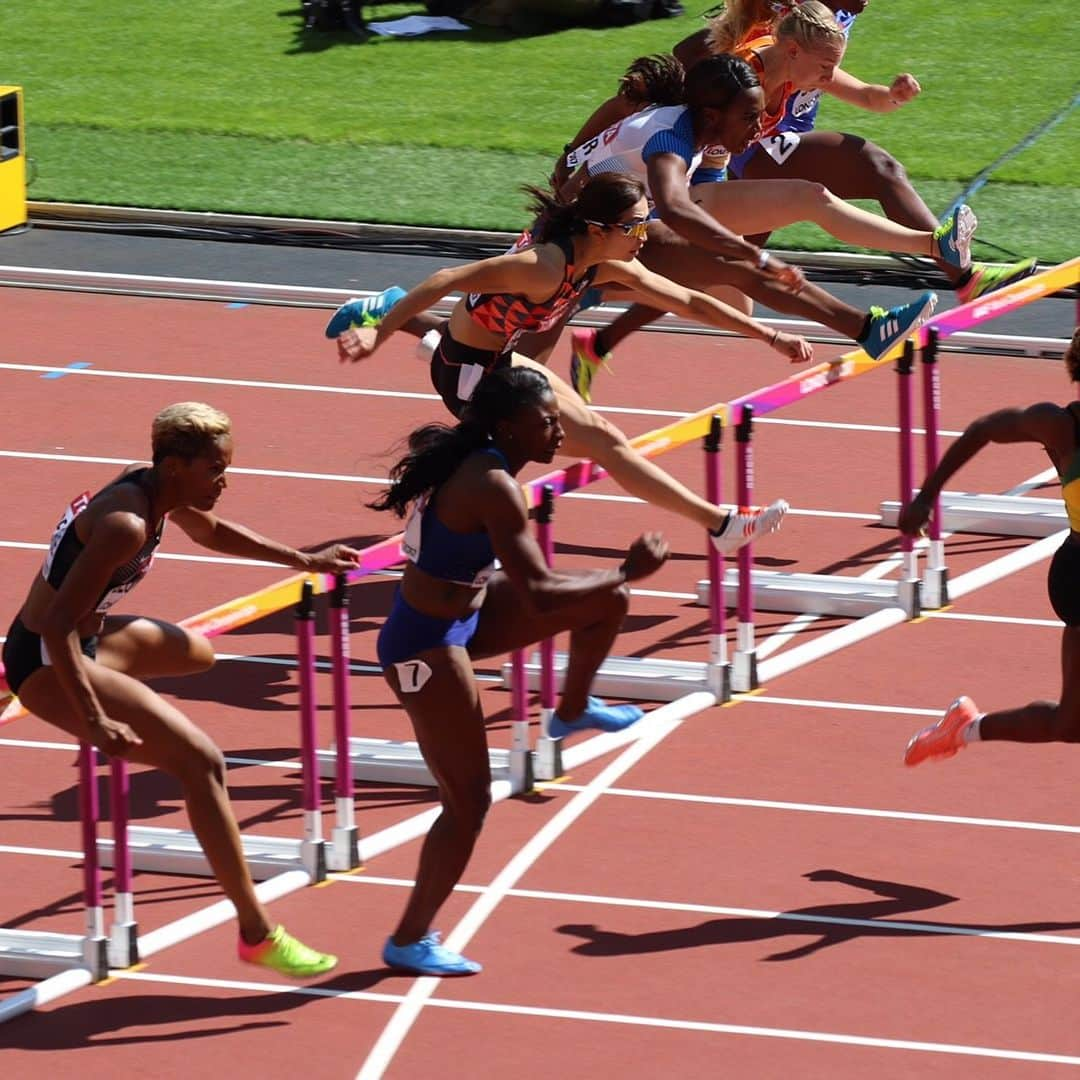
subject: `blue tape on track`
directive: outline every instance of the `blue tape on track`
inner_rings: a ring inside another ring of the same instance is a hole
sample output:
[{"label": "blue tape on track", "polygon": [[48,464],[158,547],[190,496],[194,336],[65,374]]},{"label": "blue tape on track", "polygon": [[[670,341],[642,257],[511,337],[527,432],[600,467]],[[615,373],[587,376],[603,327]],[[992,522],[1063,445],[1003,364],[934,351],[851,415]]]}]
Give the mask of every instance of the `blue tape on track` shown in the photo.
[{"label": "blue tape on track", "polygon": [[1077,92],[1070,102],[1066,103],[1058,112],[1026,135],[1017,143],[980,172],[975,177],[954,201],[944,216],[947,217],[956,211],[959,206],[967,201],[984,186],[991,176],[1003,165],[1031,146],[1039,138],[1063,121],[1067,116],[1080,102],[1080,92]]},{"label": "blue tape on track", "polygon": [[90,362],[83,362],[82,361],[69,363],[64,370],[51,372],[42,375],[41,378],[52,380],[61,378],[70,373],[92,366]]}]

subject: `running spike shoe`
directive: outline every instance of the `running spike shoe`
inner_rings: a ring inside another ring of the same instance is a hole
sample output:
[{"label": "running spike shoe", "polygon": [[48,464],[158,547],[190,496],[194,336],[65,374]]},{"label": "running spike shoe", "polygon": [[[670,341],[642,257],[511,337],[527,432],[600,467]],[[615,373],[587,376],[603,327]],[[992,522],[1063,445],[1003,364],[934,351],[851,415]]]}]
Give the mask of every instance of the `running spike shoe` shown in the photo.
[{"label": "running spike shoe", "polygon": [[1007,265],[995,265],[977,262],[972,264],[970,278],[956,290],[957,299],[962,303],[966,303],[1032,275],[1037,269],[1037,260],[1033,257]]},{"label": "running spike shoe", "polygon": [[712,543],[722,555],[731,555],[758,537],[772,533],[778,530],[789,507],[788,503],[782,499],[774,502],[765,507],[756,507],[731,511],[726,522],[718,532],[710,531],[709,535]]},{"label": "running spike shoe", "polygon": [[431,931],[417,942],[399,946],[390,937],[384,946],[382,957],[384,964],[394,969],[421,975],[446,976],[460,976],[480,973],[482,965],[448,949],[441,944],[441,934],[437,931]]},{"label": "running spike shoe", "polygon": [[553,713],[549,721],[548,733],[553,738],[562,738],[576,731],[591,729],[609,732],[620,731],[634,724],[644,716],[643,710],[633,705],[609,706],[601,698],[588,697],[585,711],[572,722],[563,721],[557,713]]},{"label": "running spike shoe", "polygon": [[906,766],[915,766],[927,760],[943,760],[953,756],[965,746],[965,731],[979,715],[973,700],[966,696],[961,696],[952,702],[940,720],[916,733],[909,741],[905,750],[904,761]]},{"label": "running spike shoe", "polygon": [[601,354],[596,351],[595,342],[598,333],[596,329],[574,329],[571,334],[572,354],[570,369],[570,381],[574,389],[586,404],[591,404],[591,386],[595,375],[601,367],[610,372],[609,362],[612,358],[610,353]]},{"label": "running spike shoe", "polygon": [[237,949],[239,958],[245,962],[263,966],[290,978],[302,978],[316,976],[329,971],[337,965],[339,959],[334,955],[321,953],[308,947],[287,933],[279,924],[263,941],[255,945],[249,945],[240,938]]},{"label": "running spike shoe", "polygon": [[325,329],[325,336],[329,339],[335,339],[347,330],[357,327],[377,325],[390,309],[406,295],[406,291],[398,286],[394,286],[368,297],[355,297],[340,306],[331,317]]},{"label": "running spike shoe", "polygon": [[968,205],[961,205],[935,229],[934,236],[939,256],[942,261],[960,270],[966,270],[971,264],[971,238],[977,226],[977,217]]},{"label": "running spike shoe", "polygon": [[934,292],[925,292],[916,301],[886,309],[874,306],[870,308],[870,321],[865,340],[860,341],[862,348],[875,360],[880,359],[896,344],[909,336],[934,312],[938,298]]}]

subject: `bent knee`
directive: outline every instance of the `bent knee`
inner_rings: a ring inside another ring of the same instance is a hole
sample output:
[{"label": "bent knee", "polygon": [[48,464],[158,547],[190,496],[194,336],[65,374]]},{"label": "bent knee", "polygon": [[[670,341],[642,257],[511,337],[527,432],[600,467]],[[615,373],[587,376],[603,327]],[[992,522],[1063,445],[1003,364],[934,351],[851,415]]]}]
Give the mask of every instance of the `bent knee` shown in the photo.
[{"label": "bent knee", "polygon": [[838,201],[836,196],[822,183],[800,179],[789,181],[794,187],[790,193],[797,205],[811,209],[823,207]]},{"label": "bent knee", "polygon": [[200,634],[189,634],[189,656],[192,666],[192,673],[198,673],[208,670],[213,667],[216,662],[216,655],[213,647],[209,639]]},{"label": "bent knee", "polygon": [[204,785],[225,785],[226,764],[223,752],[206,736],[201,732],[197,732],[196,736],[184,744],[181,750],[173,755],[173,767],[171,771],[184,783]]},{"label": "bent knee", "polygon": [[890,185],[907,183],[907,174],[904,166],[887,151],[873,143],[866,142],[859,153],[865,167],[882,183]]},{"label": "bent knee", "polygon": [[444,812],[457,830],[463,834],[474,837],[480,832],[492,804],[489,783],[485,780],[479,780],[458,791],[443,793]]}]

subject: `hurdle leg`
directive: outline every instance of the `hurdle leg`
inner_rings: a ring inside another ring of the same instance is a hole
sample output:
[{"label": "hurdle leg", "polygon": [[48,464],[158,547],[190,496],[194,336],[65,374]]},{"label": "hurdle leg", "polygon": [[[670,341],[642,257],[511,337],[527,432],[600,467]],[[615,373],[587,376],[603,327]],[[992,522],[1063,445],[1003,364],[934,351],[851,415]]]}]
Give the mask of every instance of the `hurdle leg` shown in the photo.
[{"label": "hurdle leg", "polygon": [[[900,455],[900,485],[902,506],[911,500],[913,488],[913,469],[912,394],[912,380],[914,361],[914,340],[909,338],[905,343],[903,352],[897,363]],[[913,538],[903,533],[901,539],[902,563],[902,574],[898,589],[898,602],[910,620],[920,614],[920,584],[918,576],[918,557]]]},{"label": "hurdle leg", "polygon": [[314,883],[326,879],[326,847],[322,832],[322,822],[315,755],[316,727],[314,684],[314,621],[313,586],[310,580],[305,580],[296,614],[299,671],[300,675],[300,721],[304,836],[301,846],[301,862]]},{"label": "hurdle leg", "polygon": [[335,578],[329,609],[336,761],[335,778],[335,822],[327,858],[329,868],[336,871],[348,871],[360,866],[359,833],[356,822],[353,772],[349,755],[350,723],[349,664],[349,604],[345,576],[339,574]]},{"label": "hurdle leg", "polygon": [[[553,780],[563,775],[562,748],[562,739],[550,736],[550,722],[554,712],[555,699],[554,652],[554,640],[548,637],[539,646],[540,662],[539,679],[541,714],[541,728],[536,747],[534,766],[536,778],[543,780]],[[538,539],[547,564],[551,566],[553,559],[553,531],[554,491],[551,485],[544,485],[537,517],[537,527]]]},{"label": "hurdle leg", "polygon": [[[736,646],[731,682],[732,690],[739,692],[748,692],[759,686],[753,620],[753,590],[751,573],[752,561],[752,545],[748,543],[738,550],[737,557],[739,587],[737,607],[737,623]],[[737,461],[737,497],[740,506],[751,506],[753,483],[753,463],[751,445],[753,410],[752,405],[743,405],[740,422],[736,425]],[[720,592],[722,604],[723,590],[715,590]]]},{"label": "hurdle leg", "polygon": [[[939,445],[939,422],[941,402],[940,369],[938,362],[939,333],[932,326],[928,332],[927,344],[922,351],[923,393],[925,437],[924,451],[926,476],[937,468]],[[924,572],[921,597],[923,608],[938,609],[948,605],[948,583],[944,544],[941,535],[941,500],[939,494],[935,501],[928,527],[929,540],[927,566]]]},{"label": "hurdle leg", "polygon": [[84,865],[83,869],[85,916],[85,935],[83,941],[83,962],[96,982],[104,979],[108,972],[108,944],[104,929],[102,891],[97,840],[98,802],[96,749],[88,743],[80,743],[79,754],[80,804]]},{"label": "hurdle leg", "polygon": [[[723,556],[707,535],[706,544],[709,580],[710,644],[706,676],[707,688],[715,694],[719,702],[729,702],[732,693],[731,665],[728,659],[725,625],[724,566]],[[709,431],[704,441],[706,481],[706,497],[712,504],[722,503],[722,486],[720,460],[722,421],[719,416],[713,415]]]},{"label": "hurdle leg", "polygon": [[114,860],[114,905],[113,920],[110,930],[108,952],[109,965],[113,968],[124,969],[131,967],[139,962],[137,931],[134,909],[131,860],[128,834],[129,776],[126,761],[115,757],[110,760],[110,789]]},{"label": "hurdle leg", "polygon": [[513,650],[511,658],[512,732],[512,743],[509,762],[509,774],[512,793],[519,794],[531,790],[534,783],[528,731],[529,722],[527,696],[527,685],[523,650]]}]

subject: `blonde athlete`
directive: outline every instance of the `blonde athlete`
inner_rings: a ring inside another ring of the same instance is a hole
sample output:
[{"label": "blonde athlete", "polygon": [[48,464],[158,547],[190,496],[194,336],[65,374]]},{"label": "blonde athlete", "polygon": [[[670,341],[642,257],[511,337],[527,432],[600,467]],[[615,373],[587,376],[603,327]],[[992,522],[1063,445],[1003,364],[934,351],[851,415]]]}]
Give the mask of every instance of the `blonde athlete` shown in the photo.
[{"label": "blonde athlete", "polygon": [[84,492],[71,502],[55,529],[46,559],[7,635],[2,652],[7,682],[32,714],[105,752],[156,768],[180,781],[193,829],[224,892],[237,910],[239,958],[291,977],[314,976],[333,968],[337,957],[310,949],[273,922],[256,894],[243,856],[239,830],[229,803],[223,755],[203,731],[145,684],[147,678],[195,673],[211,667],[215,656],[207,639],[175,625],[145,617],[110,615],[110,608],[136,586],[148,572],[168,519],[198,544],[227,555],[274,562],[300,570],[339,572],[354,566],[360,553],[339,543],[307,554],[216,516],[214,509],[226,486],[226,471],[234,456],[230,418],[206,404],[187,402],[170,406],[153,418],[151,464],[134,464],[94,495]]}]

